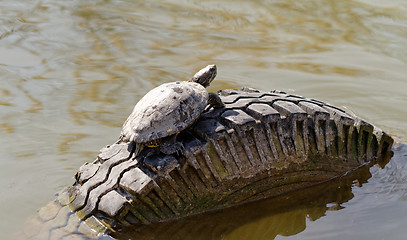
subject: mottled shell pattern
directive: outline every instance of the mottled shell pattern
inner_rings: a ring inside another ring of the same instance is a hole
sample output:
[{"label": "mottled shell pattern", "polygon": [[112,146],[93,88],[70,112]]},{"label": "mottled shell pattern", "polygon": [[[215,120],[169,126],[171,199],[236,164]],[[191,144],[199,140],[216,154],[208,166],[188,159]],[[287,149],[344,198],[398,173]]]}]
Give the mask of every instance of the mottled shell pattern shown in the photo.
[{"label": "mottled shell pattern", "polygon": [[133,111],[123,125],[122,134],[123,141],[133,141],[138,143],[151,141],[175,134],[183,130],[193,123],[200,115],[205,108],[208,102],[208,93],[205,88],[201,84],[194,82],[180,81],[182,82],[174,82],[163,84],[149,91],[136,105]]}]

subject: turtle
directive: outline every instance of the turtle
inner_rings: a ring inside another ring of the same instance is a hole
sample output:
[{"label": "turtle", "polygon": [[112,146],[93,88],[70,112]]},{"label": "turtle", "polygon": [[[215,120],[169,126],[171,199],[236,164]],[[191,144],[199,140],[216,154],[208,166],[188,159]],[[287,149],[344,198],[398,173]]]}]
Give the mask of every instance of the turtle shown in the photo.
[{"label": "turtle", "polygon": [[123,125],[121,133],[121,142],[136,142],[135,153],[136,158],[145,147],[155,147],[165,154],[172,154],[183,150],[183,144],[175,140],[179,133],[187,128],[196,121],[207,106],[217,108],[223,107],[224,105],[219,96],[214,93],[208,93],[205,88],[208,87],[217,74],[217,69],[216,65],[209,65],[199,71],[188,81],[181,81],[166,83],[159,86],[149,91],[135,106],[132,112]]}]

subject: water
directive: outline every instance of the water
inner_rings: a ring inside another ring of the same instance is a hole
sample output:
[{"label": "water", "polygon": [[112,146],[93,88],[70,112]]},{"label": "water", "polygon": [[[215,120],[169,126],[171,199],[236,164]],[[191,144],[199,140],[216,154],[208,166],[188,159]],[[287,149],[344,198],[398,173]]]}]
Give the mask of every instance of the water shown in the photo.
[{"label": "water", "polygon": [[[264,90],[278,89],[318,99],[349,110],[393,135],[401,142],[407,142],[407,23],[407,2],[399,0],[381,1],[376,0],[344,1],[315,0],[305,1],[139,1],[90,0],[54,1],[2,0],[0,4],[0,211],[0,231],[4,237],[20,229],[25,219],[53,198],[55,192],[73,183],[73,175],[84,162],[93,160],[100,148],[115,141],[119,135],[121,126],[137,101],[150,89],[164,82],[188,79],[203,66],[214,63],[218,66],[218,76],[209,90],[248,86]],[[399,239],[407,225],[404,216],[407,212],[405,146],[396,149],[397,160],[387,166],[390,170],[371,169],[377,172],[366,185],[353,190],[354,197],[345,203],[340,211],[329,211],[315,221],[307,220],[302,225],[294,224],[297,209],[283,213],[289,230],[261,235],[265,227],[273,223],[272,216],[260,218],[220,233],[216,238],[229,239],[310,239],[321,238],[340,239],[346,230],[346,238],[369,239]],[[400,176],[391,179],[385,174]]]}]

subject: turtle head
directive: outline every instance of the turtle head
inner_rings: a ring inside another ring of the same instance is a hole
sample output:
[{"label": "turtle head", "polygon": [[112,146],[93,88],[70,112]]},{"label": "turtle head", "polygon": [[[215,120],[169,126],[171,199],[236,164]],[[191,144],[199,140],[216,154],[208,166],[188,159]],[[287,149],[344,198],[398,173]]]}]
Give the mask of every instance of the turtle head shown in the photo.
[{"label": "turtle head", "polygon": [[194,75],[190,81],[198,83],[205,87],[205,88],[209,86],[213,79],[216,77],[217,71],[216,65],[209,65],[199,71]]}]

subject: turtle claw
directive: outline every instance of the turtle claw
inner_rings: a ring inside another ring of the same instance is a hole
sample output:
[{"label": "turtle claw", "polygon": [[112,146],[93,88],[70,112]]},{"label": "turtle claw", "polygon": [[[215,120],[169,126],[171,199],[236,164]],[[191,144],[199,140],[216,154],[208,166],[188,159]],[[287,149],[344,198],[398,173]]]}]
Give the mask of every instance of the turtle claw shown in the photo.
[{"label": "turtle claw", "polygon": [[136,145],[135,151],[134,153],[136,158],[138,155],[140,155],[141,152],[144,148],[144,144],[138,143]]},{"label": "turtle claw", "polygon": [[184,144],[178,143],[180,144],[180,148],[178,148],[176,152],[178,156],[179,155],[183,155],[182,154],[185,150],[184,146],[182,145]]}]

